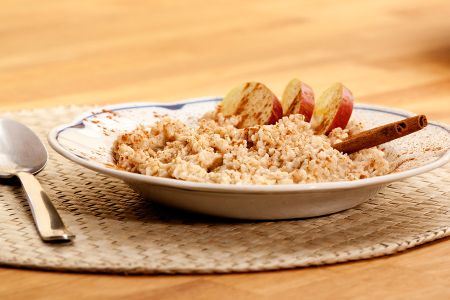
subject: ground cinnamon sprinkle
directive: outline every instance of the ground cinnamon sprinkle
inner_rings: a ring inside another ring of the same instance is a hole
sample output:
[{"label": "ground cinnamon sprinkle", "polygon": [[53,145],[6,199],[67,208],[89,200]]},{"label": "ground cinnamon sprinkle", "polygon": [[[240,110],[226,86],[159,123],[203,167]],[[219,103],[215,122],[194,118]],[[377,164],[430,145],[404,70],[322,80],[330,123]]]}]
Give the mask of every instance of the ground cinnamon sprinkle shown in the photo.
[{"label": "ground cinnamon sprinkle", "polygon": [[337,143],[362,130],[362,125],[351,121],[345,130],[337,128],[328,135],[315,135],[303,116],[298,114],[282,118],[275,125],[265,125],[242,129],[235,128],[239,121],[238,117],[226,118],[217,110],[207,114],[200,120],[197,128],[191,128],[179,121],[167,117],[163,118],[150,127],[139,127],[133,131],[119,136],[113,147],[113,155],[118,167],[127,171],[149,175],[199,182],[241,184],[286,184],[354,180],[383,175],[389,172],[390,167],[382,151],[377,148],[365,149],[350,155],[344,154],[332,148],[332,144]]}]

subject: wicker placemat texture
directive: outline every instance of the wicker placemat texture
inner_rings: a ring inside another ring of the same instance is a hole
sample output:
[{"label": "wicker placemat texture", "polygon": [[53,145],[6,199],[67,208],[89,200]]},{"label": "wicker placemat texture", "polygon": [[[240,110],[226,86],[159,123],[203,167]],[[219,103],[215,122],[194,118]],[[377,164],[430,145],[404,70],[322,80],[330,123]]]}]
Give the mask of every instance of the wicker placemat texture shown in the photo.
[{"label": "wicker placemat texture", "polygon": [[[46,168],[38,176],[66,223],[77,236],[73,244],[44,244],[39,238],[34,227],[30,211],[19,184],[14,180],[3,180],[0,186],[0,264],[19,267],[74,271],[148,274],[153,273],[202,273],[270,270],[328,264],[361,259],[390,254],[450,235],[450,165],[404,181],[391,184],[375,198],[353,209],[320,218],[271,222],[244,222],[199,216],[163,207],[142,199],[123,182],[94,172],[72,163],[57,154],[49,148],[50,160]],[[73,117],[91,108],[74,106],[14,112],[2,114],[25,123],[38,133],[45,142],[48,130],[56,125],[70,121]]]}]

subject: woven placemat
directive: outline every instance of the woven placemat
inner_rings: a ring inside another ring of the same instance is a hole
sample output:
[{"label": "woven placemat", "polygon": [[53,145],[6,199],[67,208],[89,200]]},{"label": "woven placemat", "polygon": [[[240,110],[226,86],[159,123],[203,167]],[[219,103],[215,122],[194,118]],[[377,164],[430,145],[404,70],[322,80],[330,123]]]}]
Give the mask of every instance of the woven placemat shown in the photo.
[{"label": "woven placemat", "polygon": [[[387,255],[450,235],[450,165],[404,181],[391,184],[373,200],[346,211],[318,218],[271,222],[244,222],[220,219],[191,214],[163,207],[142,199],[123,182],[94,172],[79,166],[61,157],[49,148],[50,160],[46,168],[38,176],[66,223],[77,236],[73,244],[45,244],[39,239],[32,221],[30,210],[18,182],[14,180],[2,181],[0,188],[0,264],[19,267],[74,271],[123,273],[203,273],[271,270],[327,264]],[[90,107],[61,107],[2,114],[25,123],[38,133],[45,142],[48,130],[58,124],[67,122]]]}]

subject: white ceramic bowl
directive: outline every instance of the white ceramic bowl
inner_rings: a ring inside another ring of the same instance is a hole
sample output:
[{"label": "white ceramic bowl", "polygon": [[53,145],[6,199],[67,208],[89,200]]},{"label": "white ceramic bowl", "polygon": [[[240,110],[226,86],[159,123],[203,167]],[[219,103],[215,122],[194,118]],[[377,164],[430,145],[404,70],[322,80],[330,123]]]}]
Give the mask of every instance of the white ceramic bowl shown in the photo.
[{"label": "white ceramic bowl", "polygon": [[[448,126],[432,122],[423,130],[398,140],[385,144],[386,152],[391,160],[401,159],[405,162],[397,172],[388,175],[353,181],[331,182],[312,184],[256,185],[241,185],[198,183],[136,174],[112,168],[111,147],[115,138],[122,132],[132,130],[139,124],[152,124],[156,119],[156,114],[167,114],[194,125],[196,119],[208,110],[212,110],[222,98],[210,97],[169,104],[149,103],[128,103],[104,107],[85,113],[69,124],[58,126],[49,133],[49,144],[60,154],[78,164],[101,173],[122,179],[146,198],[171,206],[196,212],[218,216],[245,219],[257,219],[261,220],[299,218],[318,216],[338,212],[355,206],[376,195],[386,184],[429,171],[447,163],[450,158],[450,130]],[[356,105],[352,118],[363,120],[369,128],[411,116],[411,113],[387,108],[365,105]]]}]

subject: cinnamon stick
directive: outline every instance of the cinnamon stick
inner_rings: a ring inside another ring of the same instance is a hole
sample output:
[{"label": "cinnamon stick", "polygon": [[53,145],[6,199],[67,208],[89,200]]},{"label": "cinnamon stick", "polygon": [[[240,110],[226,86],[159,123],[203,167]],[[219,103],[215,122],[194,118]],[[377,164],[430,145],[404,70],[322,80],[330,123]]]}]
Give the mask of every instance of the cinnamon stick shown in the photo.
[{"label": "cinnamon stick", "polygon": [[333,148],[347,154],[353,153],[363,149],[370,148],[393,140],[415,132],[427,126],[428,123],[425,115],[420,115],[391,123],[368,130],[355,135],[339,143],[333,145]]}]

